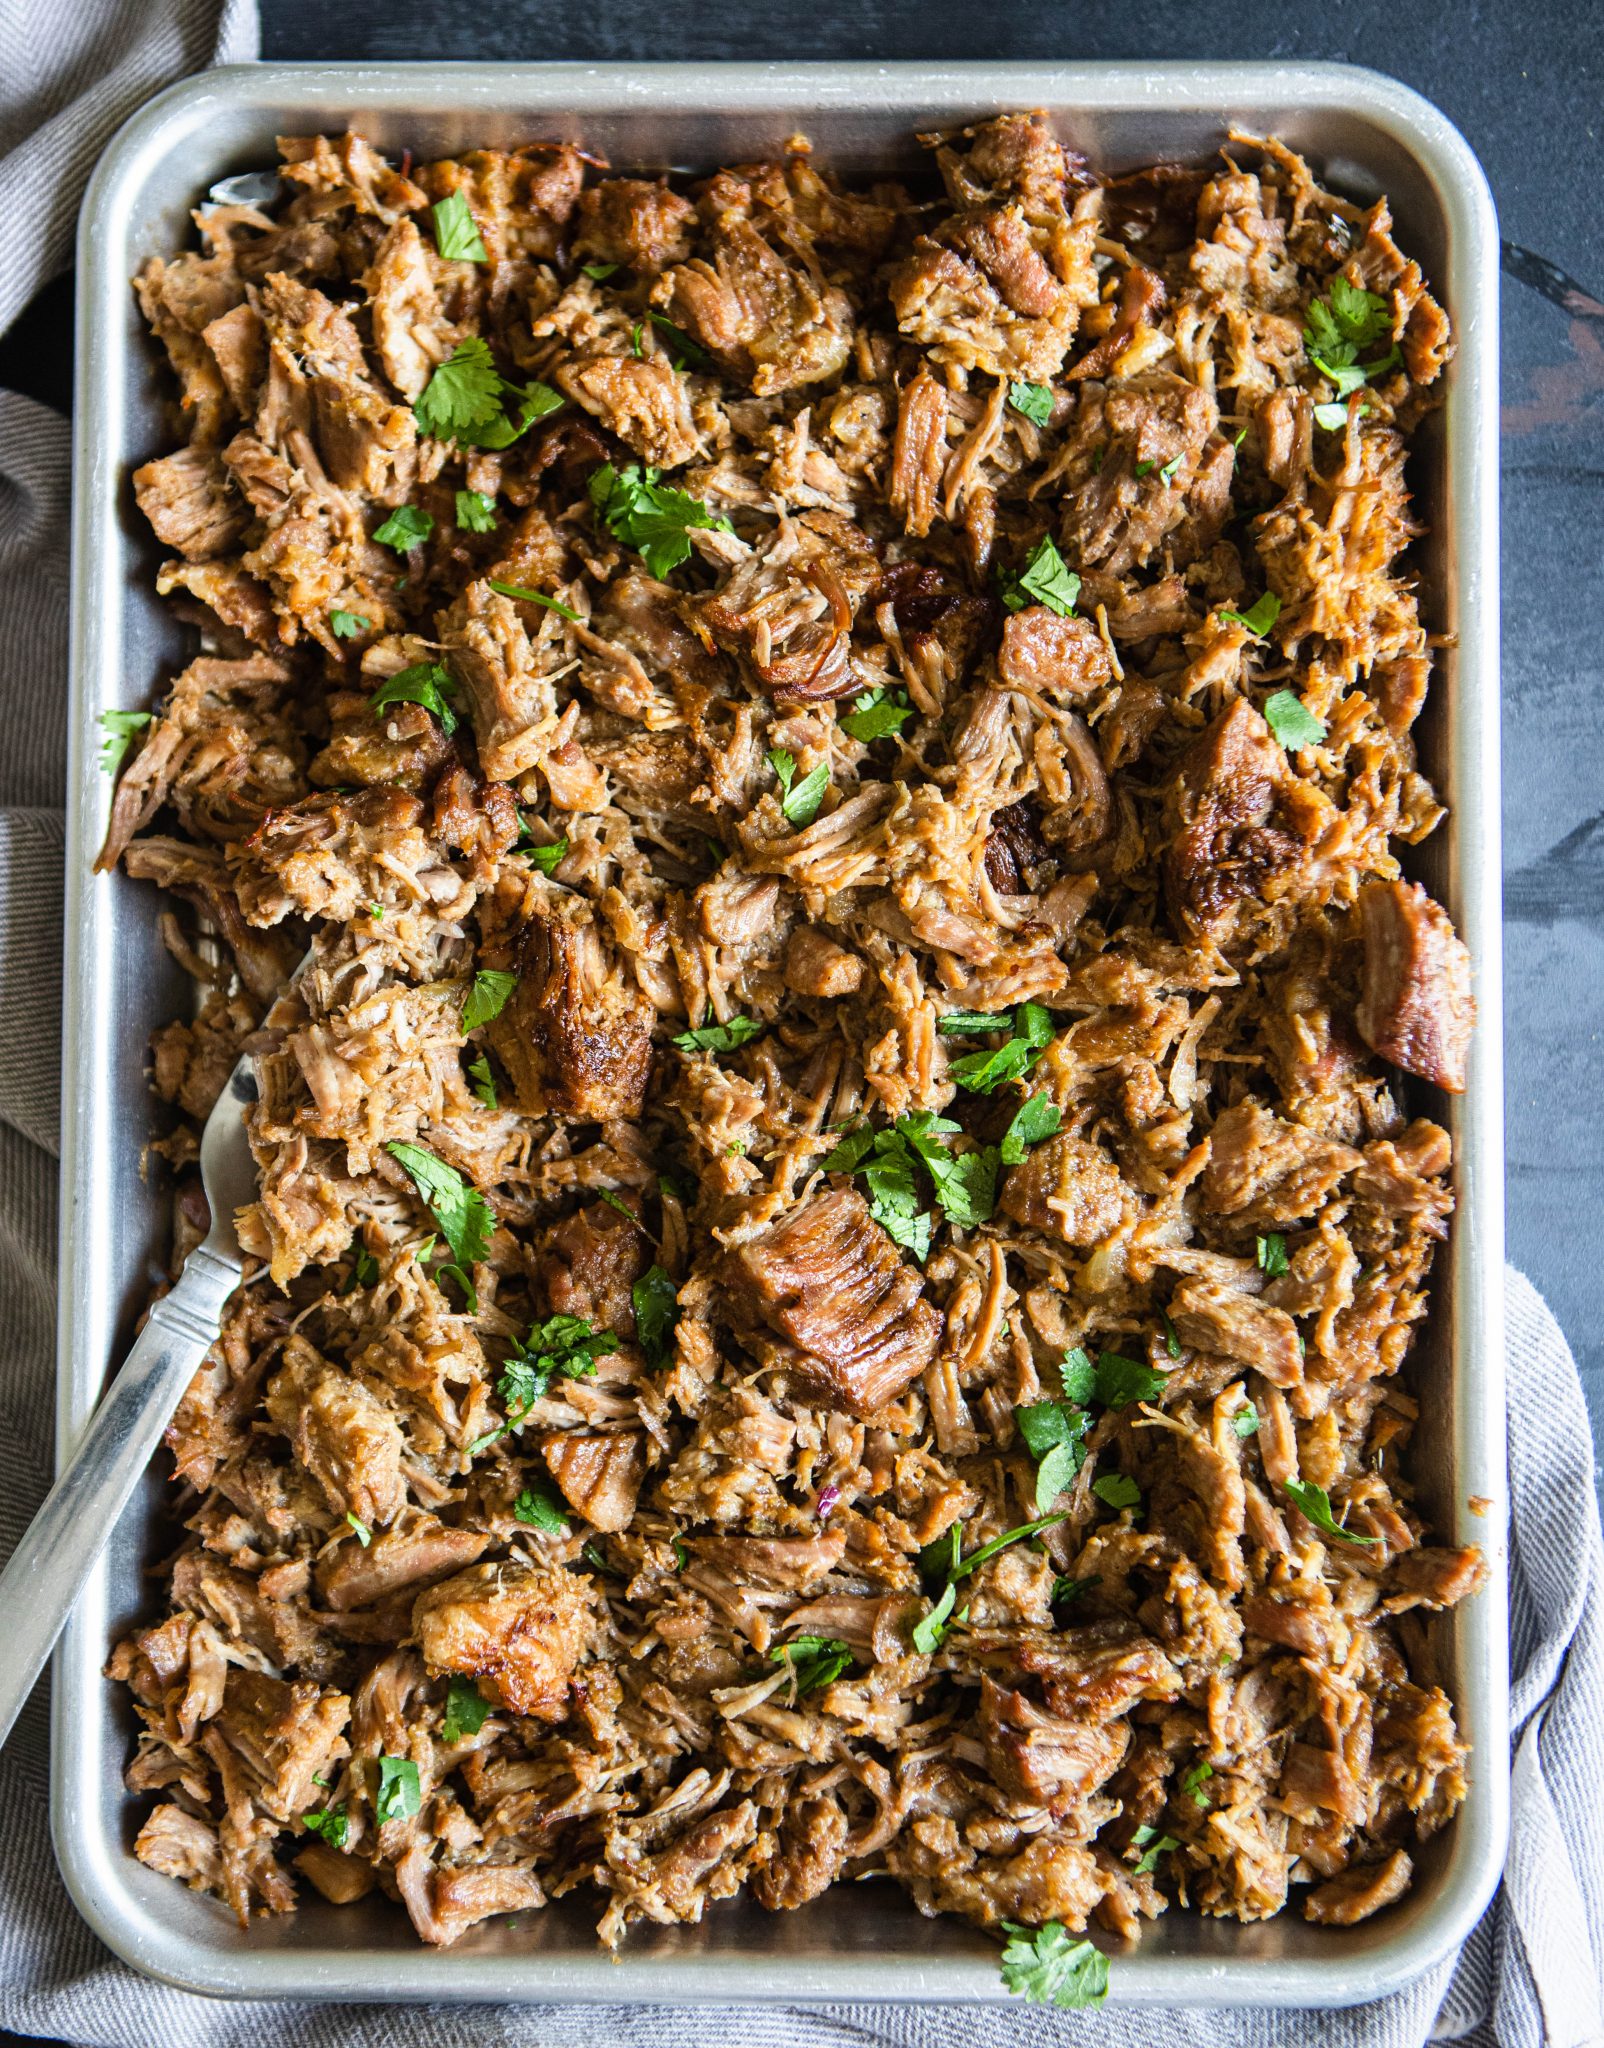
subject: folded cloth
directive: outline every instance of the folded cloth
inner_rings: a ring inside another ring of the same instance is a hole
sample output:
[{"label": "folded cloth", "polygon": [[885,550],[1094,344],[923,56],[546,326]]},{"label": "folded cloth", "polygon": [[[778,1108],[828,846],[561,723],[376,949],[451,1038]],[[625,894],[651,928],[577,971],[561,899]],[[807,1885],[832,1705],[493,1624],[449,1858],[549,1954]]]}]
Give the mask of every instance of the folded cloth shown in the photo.
[{"label": "folded cloth", "polygon": [[[115,1960],[78,1918],[56,1874],[47,1831],[47,1683],[42,1683],[0,1761],[0,2025],[27,2035],[128,2048],[263,2048],[293,2040],[299,2048],[689,2048],[715,2031],[743,2048],[838,2048],[874,2042],[905,2048],[1040,2048],[1113,2038],[1140,2048],[1402,2048],[1431,2039],[1507,2048],[1604,2048],[1604,1569],[1588,1422],[1574,1363],[1558,1327],[1528,1281],[1510,1273],[1508,1342],[1513,1537],[1514,1829],[1504,1887],[1462,1953],[1392,1999],[1339,2013],[1151,2011],[1113,2016],[1061,2014],[1021,2004],[953,2010],[894,2004],[788,2009],[328,2007],[210,2002],[142,1979]],[[59,1007],[69,438],[65,421],[29,399],[0,391],[0,675],[7,739],[0,751],[0,1301],[0,1559],[38,1506],[49,1473],[59,1061],[51,1027]],[[153,90],[203,62],[255,54],[254,8],[215,0],[20,0],[0,9],[0,246],[0,332],[69,254],[73,218],[86,173],[116,125]]]}]

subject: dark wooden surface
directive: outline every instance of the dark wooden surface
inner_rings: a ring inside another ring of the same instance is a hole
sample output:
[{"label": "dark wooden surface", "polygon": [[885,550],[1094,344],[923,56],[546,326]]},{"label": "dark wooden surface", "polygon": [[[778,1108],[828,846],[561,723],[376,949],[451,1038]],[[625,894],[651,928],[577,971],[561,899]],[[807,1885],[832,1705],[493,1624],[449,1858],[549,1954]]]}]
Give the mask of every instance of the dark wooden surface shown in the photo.
[{"label": "dark wooden surface", "polygon": [[[1604,10],[1591,0],[1532,6],[1427,0],[1253,0],[1183,11],[1170,0],[1125,0],[1117,7],[926,0],[814,0],[807,6],[700,0],[695,7],[602,0],[560,10],[528,0],[392,0],[372,9],[331,9],[324,0],[263,0],[263,57],[284,60],[396,59],[1175,58],[1333,59],[1375,66],[1430,96],[1465,133],[1491,180],[1504,235],[1503,504],[1508,1209],[1510,1256],[1533,1277],[1560,1316],[1582,1368],[1597,1437],[1604,1428],[1604,1336],[1598,1315],[1604,1260],[1604,1122],[1595,1099],[1604,991],[1604,249],[1597,232]],[[0,345],[0,381],[66,407],[70,294],[54,287]]]}]

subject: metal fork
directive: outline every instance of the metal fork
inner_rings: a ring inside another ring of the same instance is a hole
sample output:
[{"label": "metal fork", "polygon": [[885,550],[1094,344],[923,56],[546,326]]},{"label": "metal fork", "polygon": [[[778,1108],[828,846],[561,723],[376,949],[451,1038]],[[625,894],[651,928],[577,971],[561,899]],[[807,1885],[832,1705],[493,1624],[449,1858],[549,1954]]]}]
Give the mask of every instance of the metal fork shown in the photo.
[{"label": "metal fork", "polygon": [[72,1456],[0,1575],[0,1746],[4,1743],[49,1655],[74,1603],[196,1370],[218,1335],[224,1304],[241,1279],[242,1256],[234,1225],[235,1212],[255,1198],[258,1186],[244,1118],[257,1093],[253,1058],[241,1058],[206,1122],[200,1152],[202,1182],[212,1218],[208,1235],[189,1255],[176,1285],[152,1305],[147,1322],[79,1440]]}]

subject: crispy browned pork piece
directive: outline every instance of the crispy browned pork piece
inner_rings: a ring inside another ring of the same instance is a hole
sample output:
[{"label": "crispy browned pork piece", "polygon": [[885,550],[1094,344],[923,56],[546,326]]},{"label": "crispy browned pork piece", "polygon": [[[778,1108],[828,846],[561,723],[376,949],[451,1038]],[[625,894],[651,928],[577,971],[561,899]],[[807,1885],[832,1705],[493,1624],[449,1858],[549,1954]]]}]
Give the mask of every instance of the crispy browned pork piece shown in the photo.
[{"label": "crispy browned pork piece", "polygon": [[101,863],[168,889],[162,932],[200,997],[152,1046],[183,1251],[202,1228],[195,1132],[242,1047],[256,1053],[258,1198],[238,1219],[255,1267],[168,1432],[180,1488],[157,1608],[112,1654],[139,1714],[137,1856],[249,1917],[383,1892],[427,1943],[585,1891],[611,1944],[635,1922],[689,1923],[744,1888],[772,1911],[878,1874],[928,1912],[1134,1937],[1171,1905],[1250,1922],[1292,1907],[1335,1927],[1387,1909],[1464,1793],[1464,1748],[1434,1669],[1433,1619],[1483,1583],[1479,1553],[1430,1539],[1406,1477],[1417,1402],[1401,1374],[1452,1210],[1450,1141],[1418,1083],[1462,1087],[1472,1012],[1464,947],[1400,863],[1441,816],[1410,739],[1432,679],[1403,464],[1452,350],[1446,321],[1377,205],[1346,204],[1278,143],[1239,138],[1218,162],[1100,178],[1037,117],[1018,112],[930,142],[931,174],[909,187],[844,185],[804,145],[696,180],[626,177],[556,143],[392,166],[360,136],[287,138],[282,202],[207,211],[201,248],[150,262],[137,295],[176,376],[175,434],[133,476],[166,591],[204,641],[130,739]]}]

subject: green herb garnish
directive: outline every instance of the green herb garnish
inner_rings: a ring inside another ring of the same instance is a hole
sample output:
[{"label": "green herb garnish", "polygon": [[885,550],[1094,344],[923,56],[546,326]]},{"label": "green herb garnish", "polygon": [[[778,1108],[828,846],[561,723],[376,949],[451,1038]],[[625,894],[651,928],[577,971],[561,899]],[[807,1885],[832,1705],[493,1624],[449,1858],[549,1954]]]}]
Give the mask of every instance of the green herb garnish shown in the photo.
[{"label": "green herb garnish", "polygon": [[1281,601],[1273,591],[1265,590],[1246,614],[1231,608],[1218,608],[1217,617],[1223,621],[1238,624],[1255,637],[1264,638],[1275,624],[1281,609]]},{"label": "green herb garnish", "polygon": [[782,792],[782,813],[787,820],[802,829],[815,820],[830,780],[828,764],[820,763],[799,781],[795,781],[795,759],[789,752],[778,750],[769,753],[766,758],[780,783]]},{"label": "green herb garnish", "polygon": [[516,973],[493,970],[479,970],[474,973],[461,1015],[461,1025],[465,1034],[493,1020],[499,1015],[516,988],[519,978]]},{"label": "green herb garnish", "polygon": [[336,639],[352,639],[371,629],[371,620],[365,616],[346,610],[335,608],[329,614],[330,629]]},{"label": "green herb garnish", "polygon": [[1264,716],[1278,742],[1288,751],[1294,751],[1317,744],[1325,739],[1327,731],[1325,723],[1307,709],[1299,697],[1289,690],[1278,690],[1267,699],[1263,708]]},{"label": "green herb garnish", "polygon": [[674,1281],[660,1265],[655,1264],[632,1285],[631,1296],[638,1337],[649,1365],[656,1369],[668,1364],[673,1354],[673,1336],[677,1315],[677,1291]]},{"label": "green herb garnish", "polygon": [[737,1048],[758,1036],[765,1027],[757,1020],[737,1014],[721,1024],[706,1024],[675,1035],[671,1042],[679,1049],[688,1053],[699,1051],[726,1052]]},{"label": "green herb garnish", "polygon": [[1375,1536],[1359,1534],[1346,1528],[1334,1518],[1327,1490],[1315,1484],[1298,1480],[1290,1480],[1283,1483],[1283,1489],[1306,1519],[1324,1534],[1351,1543],[1368,1546],[1380,1540]]},{"label": "green herb garnish", "polygon": [[490,1710],[490,1704],[484,1699],[471,1679],[455,1674],[449,1681],[445,1711],[441,1726],[442,1739],[448,1743],[454,1743],[479,1732]]},{"label": "green herb garnish", "polygon": [[134,735],[152,722],[152,713],[111,710],[100,714],[99,722],[106,736],[101,745],[99,760],[102,771],[110,776],[116,776],[131,745]]},{"label": "green herb garnish", "polygon": [[482,1194],[456,1170],[419,1145],[391,1140],[385,1148],[410,1176],[451,1249],[455,1263],[463,1269],[487,1257],[496,1222],[495,1214]]},{"label": "green herb garnish", "polygon": [[851,738],[866,744],[896,733],[915,714],[903,693],[877,689],[861,693],[855,698],[850,711],[841,715],[838,721],[841,727]]},{"label": "green herb garnish", "polygon": [[607,463],[591,474],[588,493],[597,515],[615,538],[641,555],[649,574],[660,581],[690,557],[691,545],[688,534],[693,528],[732,531],[729,520],[713,515],[705,504],[672,487],[659,484],[660,470],[631,463],[621,470]]},{"label": "green herb garnish", "polygon": [[417,1814],[421,1806],[421,1789],[417,1764],[412,1759],[381,1755],[378,1759],[378,1782],[374,1805],[375,1820],[381,1827],[392,1820],[409,1818]]},{"label": "green herb garnish", "polygon": [[468,261],[483,265],[489,262],[488,251],[463,193],[457,189],[430,207],[430,216],[438,252],[443,259],[451,261]]},{"label": "green herb garnish", "polygon": [[797,1698],[828,1685],[850,1668],[855,1659],[851,1647],[838,1639],[811,1635],[802,1635],[771,1649],[768,1654],[770,1661],[785,1665],[790,1673],[793,1697]]},{"label": "green herb garnish", "polygon": [[555,598],[526,586],[514,584],[495,579],[489,579],[489,587],[498,593],[513,599],[530,603],[555,612],[571,623],[579,623],[579,614]]},{"label": "green herb garnish", "polygon": [[402,505],[394,510],[373,533],[373,540],[404,554],[429,539],[435,523],[432,513],[410,505]]},{"label": "green herb garnish", "polygon": [[375,712],[394,702],[410,702],[419,704],[439,721],[443,732],[448,737],[456,730],[459,720],[448,699],[455,693],[456,685],[448,670],[440,663],[420,662],[406,667],[384,681],[369,700],[369,708]]},{"label": "green herb garnish", "polygon": [[1080,577],[1067,567],[1050,536],[1044,535],[1031,554],[1024,570],[1014,579],[1004,581],[1001,593],[1003,605],[1010,611],[1018,611],[1033,601],[1039,602],[1058,615],[1067,616],[1073,612],[1080,588]]},{"label": "green herb garnish", "polygon": [[1007,402],[1011,409],[1038,427],[1045,427],[1049,422],[1054,404],[1054,394],[1050,386],[1026,381],[1014,381],[1010,383]]},{"label": "green herb garnish", "polygon": [[455,513],[457,525],[463,530],[481,534],[493,531],[496,521],[496,501],[494,497],[472,490],[456,490],[455,495]]},{"label": "green herb garnish", "polygon": [[1074,1938],[1060,1922],[1048,1922],[1036,1931],[1006,1920],[1002,1925],[1011,1937],[1001,1956],[1001,1974],[1005,1989],[1034,2002],[1066,2009],[1098,2007],[1104,2003],[1109,1989],[1109,1960],[1090,1940]]},{"label": "green herb garnish", "polygon": [[303,1813],[302,1821],[308,1832],[318,1836],[332,1848],[343,1851],[349,1835],[349,1821],[346,1806],[340,1806]]},{"label": "green herb garnish", "polygon": [[1061,1123],[1061,1112],[1044,1093],[1037,1093],[1028,1098],[1015,1114],[1000,1142],[999,1154],[1002,1165],[1016,1165],[1023,1162],[1028,1148],[1058,1133]]},{"label": "green herb garnish", "polygon": [[512,1509],[514,1519],[543,1533],[564,1536],[570,1533],[570,1526],[562,1507],[548,1487],[543,1485],[521,1489]]}]

